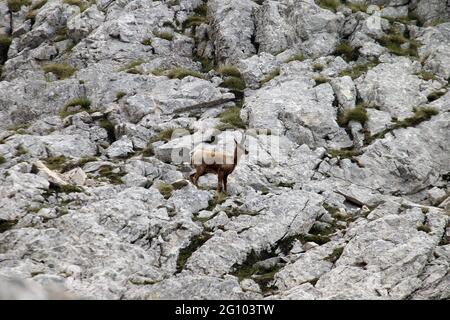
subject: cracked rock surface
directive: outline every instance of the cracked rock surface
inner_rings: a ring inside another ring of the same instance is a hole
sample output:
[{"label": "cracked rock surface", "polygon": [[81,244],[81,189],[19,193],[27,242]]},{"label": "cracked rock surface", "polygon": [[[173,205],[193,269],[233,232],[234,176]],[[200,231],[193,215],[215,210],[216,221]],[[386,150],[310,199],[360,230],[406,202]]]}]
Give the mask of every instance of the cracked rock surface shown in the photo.
[{"label": "cracked rock surface", "polygon": [[[252,0],[122,0],[72,1],[58,0],[0,1],[0,298],[15,299],[382,299],[450,299],[450,7],[447,0],[337,1],[334,7],[326,1]],[[245,134],[249,154],[241,158],[228,180],[228,194],[216,193],[217,176],[210,174],[200,177],[198,189],[189,180],[189,155],[198,148],[232,151],[234,142]]]}]

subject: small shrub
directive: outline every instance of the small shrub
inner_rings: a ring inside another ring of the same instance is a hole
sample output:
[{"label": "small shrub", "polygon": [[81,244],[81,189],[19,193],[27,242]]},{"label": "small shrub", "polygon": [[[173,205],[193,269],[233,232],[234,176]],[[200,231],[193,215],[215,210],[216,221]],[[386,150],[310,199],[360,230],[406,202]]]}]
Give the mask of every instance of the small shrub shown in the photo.
[{"label": "small shrub", "polygon": [[357,60],[359,55],[358,49],[354,49],[347,41],[343,41],[336,47],[335,54],[343,56],[347,62]]},{"label": "small shrub", "polygon": [[169,128],[162,131],[158,134],[150,138],[149,143],[153,143],[158,141],[162,141],[167,142],[171,140],[174,132],[177,129],[173,128]]},{"label": "small shrub", "polygon": [[214,63],[211,59],[200,57],[196,57],[196,59],[195,60],[201,63],[202,72],[207,73],[213,69],[214,69]]},{"label": "small shrub", "polygon": [[342,5],[341,1],[339,0],[315,0],[316,4],[320,6],[322,8],[330,10],[334,12],[336,12],[337,8]]},{"label": "small shrub", "polygon": [[68,27],[64,27],[66,26],[60,28],[56,31],[55,36],[53,40],[54,42],[58,42],[63,41],[68,39],[67,28]]},{"label": "small shrub", "polygon": [[12,41],[11,37],[4,35],[0,35],[0,50],[4,50],[7,51],[9,47],[10,46]]},{"label": "small shrub", "polygon": [[343,76],[349,76],[353,79],[357,79],[369,70],[376,66],[380,62],[376,61],[373,61],[375,62],[369,62],[364,64],[360,64],[354,65],[354,66],[342,71],[340,74],[341,78]]},{"label": "small shrub", "polygon": [[24,144],[20,144],[15,148],[16,150],[15,156],[16,154],[16,156],[20,156],[24,155],[28,153],[28,150],[22,145]]},{"label": "small shrub", "polygon": [[431,232],[431,228],[429,226],[423,225],[421,225],[417,227],[417,230],[420,231],[427,233],[430,233]]},{"label": "small shrub", "polygon": [[229,76],[234,77],[241,78],[241,73],[238,68],[235,67],[230,65],[227,65],[220,67],[218,70],[219,73],[224,76]]},{"label": "small shrub", "polygon": [[163,195],[165,199],[169,199],[171,197],[173,190],[174,192],[174,188],[171,184],[165,183],[160,183],[158,187],[159,192]]},{"label": "small shrub", "polygon": [[98,122],[98,124],[99,126],[107,131],[108,139],[110,142],[114,142],[116,139],[115,131],[115,127],[113,123],[109,120],[107,119],[103,119]]},{"label": "small shrub", "polygon": [[83,189],[80,187],[73,185],[67,184],[69,185],[54,185],[50,188],[56,193],[63,193],[67,194],[72,193],[79,193],[83,192]]},{"label": "small shrub", "polygon": [[124,183],[121,178],[126,174],[124,172],[120,172],[120,170],[114,169],[113,168],[109,166],[105,166],[99,170],[99,176],[110,181],[108,182],[115,185],[119,185]]},{"label": "small shrub", "polygon": [[276,77],[280,75],[280,70],[281,69],[277,68],[271,72],[261,80],[261,85],[266,83],[270,81]]},{"label": "small shrub", "polygon": [[45,159],[44,160],[45,163],[47,167],[51,170],[62,170],[64,166],[68,159],[64,156],[56,156],[54,157],[49,157]]},{"label": "small shrub", "polygon": [[75,73],[76,69],[71,66],[67,64],[57,63],[50,63],[43,66],[43,68],[44,72],[48,73],[50,72],[56,75],[59,80],[65,79],[70,77]]},{"label": "small shrub", "polygon": [[[60,112],[60,114],[59,114],[62,119],[66,118],[66,117],[77,113],[83,111],[85,111],[89,113],[91,112],[90,108],[91,102],[87,97],[82,97],[80,98],[75,98],[71,100],[67,103],[66,104]],[[79,106],[79,110],[72,110],[69,108],[76,107]]]},{"label": "small shrub", "polygon": [[33,6],[32,4],[31,10],[37,10],[43,7],[47,2],[47,0],[42,0],[38,2],[36,2]]},{"label": "small shrub", "polygon": [[17,134],[25,134],[27,133],[26,129],[28,129],[29,125],[30,124],[19,124],[8,128],[8,130],[13,131]]},{"label": "small shrub", "polygon": [[323,65],[319,63],[315,63],[314,65],[313,63],[313,71],[315,72],[319,72],[323,71],[324,67]]},{"label": "small shrub", "polygon": [[89,5],[90,4],[88,4],[81,0],[64,0],[64,3],[71,5],[78,6],[80,8],[80,12],[82,12],[86,10]]},{"label": "small shrub", "polygon": [[431,22],[429,24],[429,26],[434,26],[432,27],[442,24],[447,22],[445,20],[440,18],[438,18],[431,20]]},{"label": "small shrub", "polygon": [[344,247],[337,247],[339,248],[335,248],[331,254],[324,259],[325,260],[330,261],[328,262],[334,263],[339,259],[342,254],[344,250]]},{"label": "small shrub", "polygon": [[314,77],[314,82],[315,80],[316,85],[321,85],[319,84],[327,83],[329,81],[326,77],[322,76],[316,76],[318,77]]},{"label": "small shrub", "polygon": [[84,109],[89,109],[91,102],[87,97],[83,97],[79,98],[75,98],[69,101],[66,105],[66,107],[77,106],[79,106],[83,108]]},{"label": "small shrub", "polygon": [[237,91],[241,91],[245,90],[246,86],[245,81],[242,79],[234,76],[230,76],[225,79],[221,85],[221,87],[229,88],[229,89]]},{"label": "small shrub", "polygon": [[388,133],[396,129],[412,127],[417,125],[423,122],[432,119],[430,118],[440,113],[437,109],[430,107],[422,107],[418,108],[415,108],[413,116],[397,122],[392,126],[372,136],[367,136],[364,143],[368,144],[372,143],[374,140],[382,138]]},{"label": "small shrub", "polygon": [[204,2],[202,4],[198,6],[194,9],[194,13],[201,16],[206,16],[207,14],[207,4],[208,3]]},{"label": "small shrub", "polygon": [[[400,56],[410,56],[417,57],[418,55],[417,50],[420,45],[419,41],[408,39],[403,35],[392,29],[391,29],[389,34],[382,37],[379,41],[379,43],[387,48],[388,52]],[[405,49],[405,45],[407,45]]]},{"label": "small shrub", "polygon": [[423,71],[418,74],[416,74],[424,80],[427,81],[433,80],[436,80],[436,78],[432,72],[424,71]]},{"label": "small shrub", "polygon": [[304,55],[302,54],[295,54],[297,55],[293,55],[286,60],[285,63],[288,63],[294,61],[304,61],[305,59]]},{"label": "small shrub", "polygon": [[151,157],[155,155],[153,146],[149,143],[148,143],[144,149],[142,151],[142,155],[145,157]]},{"label": "small shrub", "polygon": [[168,71],[166,73],[167,76],[172,79],[182,79],[188,76],[196,77],[199,78],[204,79],[204,76],[200,73],[199,72],[183,68],[176,68]]},{"label": "small shrub", "polygon": [[399,121],[395,124],[395,128],[404,128],[414,126],[419,124],[424,121],[430,120],[432,116],[434,116],[438,114],[440,112],[436,109],[431,107],[421,107],[416,109],[415,108],[414,116],[405,119],[401,121]]},{"label": "small shrub", "polygon": [[116,99],[119,100],[125,96],[126,96],[127,93],[122,91],[120,91],[116,93]]},{"label": "small shrub", "polygon": [[207,23],[207,17],[194,14],[186,19],[183,23],[182,25],[183,29],[200,26],[203,23]]},{"label": "small shrub", "polygon": [[327,149],[327,153],[332,157],[330,158],[337,158],[346,159],[355,157],[361,155],[361,152],[354,149]]},{"label": "small shrub", "polygon": [[176,28],[174,24],[170,21],[164,21],[162,25],[162,27],[166,27],[174,29]]},{"label": "small shrub", "polygon": [[219,125],[218,128],[219,130],[223,130],[231,128],[238,128],[245,129],[246,127],[245,123],[241,120],[240,113],[241,109],[238,107],[230,107],[232,108],[228,108],[220,115],[220,119],[223,125]]},{"label": "small shrub", "polygon": [[184,267],[188,260],[196,250],[200,247],[208,240],[213,236],[205,232],[202,233],[193,237],[190,241],[189,245],[185,247],[180,249],[178,255],[176,263],[176,268],[177,272],[181,272],[184,268]]},{"label": "small shrub", "polygon": [[442,96],[446,94],[446,91],[438,91],[430,93],[427,97],[428,101],[431,102],[437,100],[442,97]]},{"label": "small shrub", "polygon": [[366,4],[358,3],[352,4],[354,3],[347,3],[346,6],[351,9],[353,13],[360,12],[366,12],[368,7]]},{"label": "small shrub", "polygon": [[172,41],[174,39],[174,35],[172,33],[168,32],[154,32],[154,34],[156,37],[170,41]]},{"label": "small shrub", "polygon": [[150,46],[152,45],[152,40],[149,38],[145,39],[142,41],[142,43],[143,45]]},{"label": "small shrub", "polygon": [[128,63],[124,66],[119,69],[118,71],[126,71],[130,69],[134,68],[144,63],[146,61],[139,59],[135,60],[134,60]]},{"label": "small shrub", "polygon": [[32,0],[8,0],[7,3],[8,7],[11,12],[16,12],[20,11],[22,6],[27,6],[31,5]]},{"label": "small shrub", "polygon": [[342,115],[338,117],[338,122],[341,126],[345,126],[351,121],[355,121],[359,122],[363,125],[367,122],[368,118],[367,112],[364,106],[359,105],[354,108],[346,110]]},{"label": "small shrub", "polygon": [[144,73],[140,70],[136,68],[133,68],[126,70],[126,73],[133,74],[142,74]]},{"label": "small shrub", "polygon": [[84,157],[76,161],[69,161],[64,164],[63,165],[61,168],[61,172],[66,172],[78,167],[83,167],[86,163],[90,162],[97,161],[97,158],[93,157]]}]

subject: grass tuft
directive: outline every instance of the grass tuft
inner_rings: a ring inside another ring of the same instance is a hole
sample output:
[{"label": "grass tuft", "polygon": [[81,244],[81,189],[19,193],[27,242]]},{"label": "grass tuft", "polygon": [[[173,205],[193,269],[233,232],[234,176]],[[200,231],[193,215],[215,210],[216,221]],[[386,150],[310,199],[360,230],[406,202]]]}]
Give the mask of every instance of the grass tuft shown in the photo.
[{"label": "grass tuft", "polygon": [[163,195],[165,199],[169,199],[171,197],[173,190],[174,192],[174,188],[171,184],[167,183],[160,183],[158,187],[159,192]]},{"label": "grass tuft", "polygon": [[315,0],[316,4],[320,6],[322,8],[336,12],[338,7],[342,5],[341,1],[339,0]]},{"label": "grass tuft", "polygon": [[82,12],[86,10],[90,4],[91,3],[85,3],[84,1],[80,0],[64,0],[64,3],[71,5],[78,6],[80,8],[80,12]]},{"label": "grass tuft", "polygon": [[237,91],[241,91],[245,90],[246,86],[245,81],[242,79],[238,77],[234,76],[229,76],[231,77],[226,77],[222,84],[219,86],[227,88]]},{"label": "grass tuft", "polygon": [[218,69],[218,71],[221,75],[226,76],[241,78],[241,73],[238,68],[230,65],[224,65]]},{"label": "grass tuft", "polygon": [[222,130],[239,128],[244,129],[246,128],[246,125],[242,120],[240,116],[241,109],[238,107],[230,107],[232,108],[227,108],[220,116],[221,124],[217,125],[217,129]]},{"label": "grass tuft", "polygon": [[169,70],[165,73],[169,78],[174,79],[182,79],[188,76],[196,77],[202,79],[206,78],[200,73],[199,72],[183,68],[176,68],[174,69]]},{"label": "grass tuft", "polygon": [[297,54],[293,55],[286,60],[285,63],[288,63],[294,61],[303,61],[305,60],[305,56],[302,54]]},{"label": "grass tuft", "polygon": [[44,160],[45,163],[47,167],[51,170],[61,170],[64,168],[64,164],[66,163],[68,159],[64,156],[56,156],[54,157],[49,157],[45,159]]},{"label": "grass tuft", "polygon": [[365,143],[368,144],[372,143],[374,140],[383,138],[386,134],[396,129],[405,128],[416,126],[422,122],[430,120],[435,115],[439,114],[439,112],[436,108],[430,107],[418,107],[420,108],[415,108],[413,116],[397,122],[390,127],[372,136],[366,136]]},{"label": "grass tuft", "polygon": [[329,79],[325,78],[327,77],[321,76],[317,76],[313,78],[316,84],[316,86],[321,84],[329,82]]},{"label": "grass tuft", "polygon": [[149,143],[153,143],[159,141],[169,142],[172,138],[173,134],[176,129],[174,128],[169,128],[162,131],[158,134],[154,136],[149,139]]},{"label": "grass tuft", "polygon": [[[67,103],[66,104],[60,112],[59,114],[62,119],[66,118],[68,116],[78,113],[82,111],[85,111],[89,113],[91,112],[90,106],[91,104],[91,100],[86,97],[82,97],[80,98],[75,98],[71,100]],[[80,107],[77,109],[71,109],[74,107]]]},{"label": "grass tuft", "polygon": [[124,66],[119,69],[118,71],[127,71],[136,67],[144,63],[145,61],[141,59],[136,59],[138,60],[134,60],[128,63]]},{"label": "grass tuft", "polygon": [[361,155],[361,152],[354,149],[327,149],[327,153],[333,158],[350,159],[357,156]]},{"label": "grass tuft", "polygon": [[20,11],[22,6],[27,6],[31,5],[32,1],[30,0],[8,0],[7,3],[8,9],[12,12],[16,12]]},{"label": "grass tuft", "polygon": [[315,63],[314,65],[313,63],[313,71],[315,72],[319,72],[323,71],[324,67],[323,65],[319,63]]},{"label": "grass tuft", "polygon": [[364,64],[360,64],[354,65],[354,66],[342,71],[339,75],[342,77],[343,76],[350,76],[353,80],[358,78],[368,71],[369,70],[378,65],[380,63],[377,61],[372,61],[374,62],[369,62]]},{"label": "grass tuft", "polygon": [[50,63],[46,64],[42,67],[45,73],[50,73],[50,72],[56,75],[59,80],[62,80],[70,77],[76,72],[75,68],[67,64],[59,63]]},{"label": "grass tuft", "polygon": [[143,45],[150,46],[152,45],[152,40],[149,38],[145,39],[142,41],[142,43]]},{"label": "grass tuft", "polygon": [[347,62],[351,61],[355,61],[359,58],[359,53],[358,49],[354,49],[347,41],[343,41],[336,47],[335,54],[343,56],[344,58]]},{"label": "grass tuft", "polygon": [[334,263],[339,259],[342,254],[344,250],[344,247],[336,247],[331,254],[324,259],[328,261]]},{"label": "grass tuft", "polygon": [[368,121],[368,117],[366,109],[361,105],[359,105],[354,108],[346,110],[345,112],[338,117],[338,121],[339,125],[344,126],[345,126],[351,121],[355,121],[359,122],[363,125]]},{"label": "grass tuft", "polygon": [[387,48],[388,52],[400,56],[407,56],[418,57],[418,53],[417,51],[420,44],[418,41],[406,38],[405,36],[401,34],[397,31],[393,29],[391,29],[389,34],[382,37],[379,41],[379,43]]},{"label": "grass tuft", "polygon": [[168,32],[154,32],[154,36],[156,37],[170,41],[172,41],[174,39],[174,35],[172,33]]},{"label": "grass tuft", "polygon": [[281,69],[277,68],[271,72],[262,79],[260,83],[262,85],[270,81],[276,77],[280,75],[280,70]]},{"label": "grass tuft", "polygon": [[428,95],[427,98],[429,102],[433,102],[433,101],[437,100],[447,93],[446,91],[435,91],[437,92],[433,92]]}]

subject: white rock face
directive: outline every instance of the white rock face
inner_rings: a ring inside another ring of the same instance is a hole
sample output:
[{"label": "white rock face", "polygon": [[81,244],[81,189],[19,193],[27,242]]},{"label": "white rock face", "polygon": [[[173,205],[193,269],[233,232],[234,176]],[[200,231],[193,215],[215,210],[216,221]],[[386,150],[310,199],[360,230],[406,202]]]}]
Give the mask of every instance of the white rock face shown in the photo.
[{"label": "white rock face", "polygon": [[388,112],[392,116],[401,119],[412,116],[414,108],[427,103],[427,99],[426,95],[423,91],[424,84],[422,80],[415,75],[419,70],[417,65],[413,63],[408,59],[400,59],[392,63],[383,63],[369,71],[364,78],[358,79],[357,86],[359,92],[363,100],[371,104],[380,108],[380,110]]},{"label": "white rock face", "polygon": [[[450,299],[450,218],[450,92],[450,19],[447,0],[344,1],[337,9],[320,7],[315,1],[273,0],[90,1],[84,8],[57,0],[49,0],[41,6],[25,5],[12,14],[5,1],[0,3],[0,299]],[[192,152],[201,148],[233,155],[235,144],[245,134],[233,172],[227,178],[228,194],[215,192],[219,176],[209,171],[194,186],[188,179],[195,172],[190,160]],[[418,17],[406,23],[405,16]],[[348,4],[368,4],[359,8]]]}]

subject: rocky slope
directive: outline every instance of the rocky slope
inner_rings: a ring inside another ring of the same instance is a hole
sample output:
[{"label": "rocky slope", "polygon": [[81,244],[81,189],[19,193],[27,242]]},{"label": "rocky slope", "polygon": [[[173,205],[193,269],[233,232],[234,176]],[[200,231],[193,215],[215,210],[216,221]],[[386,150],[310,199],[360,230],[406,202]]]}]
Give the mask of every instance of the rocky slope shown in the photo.
[{"label": "rocky slope", "polygon": [[[445,0],[300,0],[164,0],[1,0],[0,5],[0,273],[0,297],[52,298],[58,291],[67,296],[106,299],[450,299],[450,184],[450,4]],[[188,161],[189,151],[202,145],[228,146],[246,130],[249,152],[229,178],[229,195],[219,195],[214,191],[216,176],[201,177],[199,190],[187,181],[190,166],[173,158],[176,154]]]}]

